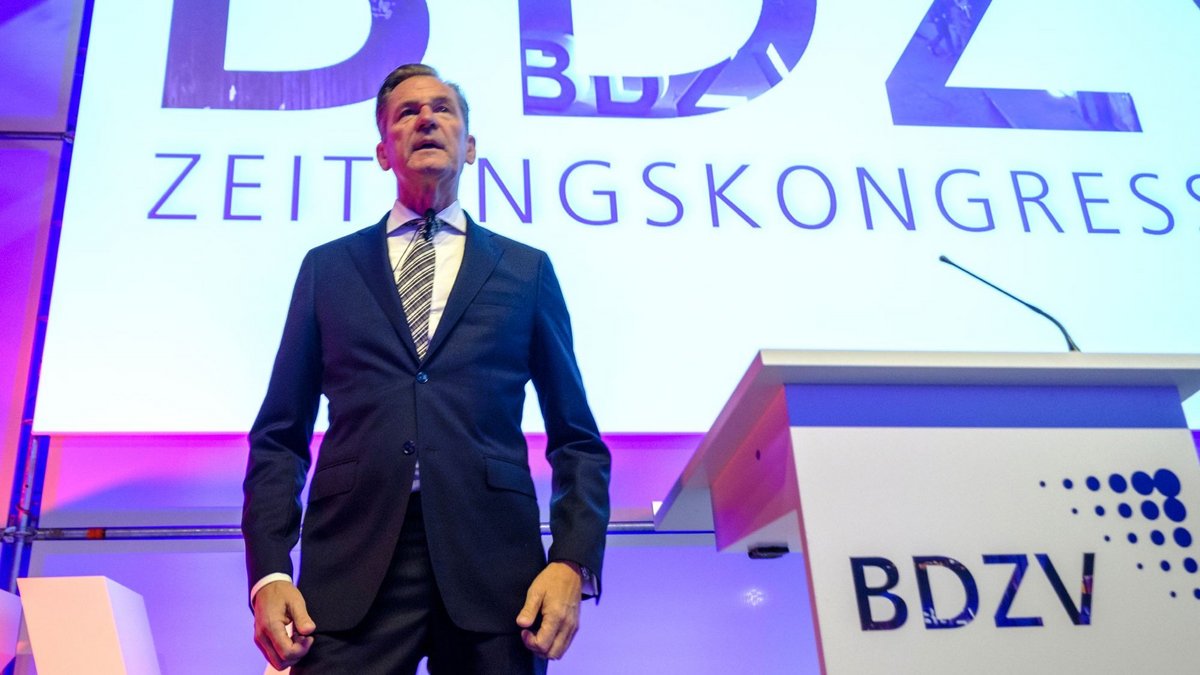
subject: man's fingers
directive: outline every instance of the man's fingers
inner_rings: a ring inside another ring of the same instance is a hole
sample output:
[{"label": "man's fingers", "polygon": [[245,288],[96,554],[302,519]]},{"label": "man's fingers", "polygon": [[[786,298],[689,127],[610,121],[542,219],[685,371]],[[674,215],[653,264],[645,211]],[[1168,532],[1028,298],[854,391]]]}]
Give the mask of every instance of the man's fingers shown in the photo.
[{"label": "man's fingers", "polygon": [[549,623],[552,630],[544,635],[539,633],[538,642],[543,648],[544,655],[548,658],[557,660],[564,655],[571,643],[578,627],[577,613],[567,606],[562,613],[555,613],[552,621],[547,621],[544,617],[544,626]]},{"label": "man's fingers", "polygon": [[307,654],[313,642],[312,634],[317,627],[308,614],[303,597],[292,584],[279,581],[264,586],[255,597],[255,640],[265,658],[279,671],[294,664]]},{"label": "man's fingers", "polygon": [[256,631],[255,642],[266,659],[277,671],[286,668],[283,664],[283,660],[278,653],[270,637],[264,633]]},{"label": "man's fingers", "polygon": [[297,593],[295,597],[290,599],[287,606],[287,610],[295,632],[303,636],[311,635],[316,628],[315,624],[308,614],[306,608],[306,604],[303,598]]},{"label": "man's fingers", "polygon": [[535,634],[528,630],[522,631],[522,638],[526,647],[540,656],[557,660],[565,654],[571,643],[578,627],[577,621],[571,614],[563,615],[557,613],[543,614],[543,622],[539,631]]},{"label": "man's fingers", "polygon": [[297,647],[288,633],[284,625],[280,623],[274,623],[269,627],[268,636],[272,646],[282,662],[290,662],[286,665],[290,665],[299,657],[295,655]]},{"label": "man's fingers", "polygon": [[527,593],[527,597],[524,605],[516,618],[516,623],[523,628],[529,628],[535,623],[538,613],[541,608],[544,593],[535,585],[531,587]]},{"label": "man's fingers", "polygon": [[529,630],[522,631],[521,636],[526,648],[540,656],[553,659],[561,658],[571,643],[578,626],[580,581],[580,574],[577,568],[567,563],[552,562],[537,576],[530,587],[525,604],[516,622],[523,628],[528,629],[534,625],[537,614],[541,614],[541,624],[536,632]]},{"label": "man's fingers", "polygon": [[541,655],[548,657],[553,644],[562,627],[561,617],[556,614],[548,614],[543,611],[542,622],[540,629],[535,636],[536,651]]},{"label": "man's fingers", "polygon": [[569,647],[578,628],[577,623],[569,622],[563,622],[563,623],[547,653],[548,658],[557,660],[563,656]]}]

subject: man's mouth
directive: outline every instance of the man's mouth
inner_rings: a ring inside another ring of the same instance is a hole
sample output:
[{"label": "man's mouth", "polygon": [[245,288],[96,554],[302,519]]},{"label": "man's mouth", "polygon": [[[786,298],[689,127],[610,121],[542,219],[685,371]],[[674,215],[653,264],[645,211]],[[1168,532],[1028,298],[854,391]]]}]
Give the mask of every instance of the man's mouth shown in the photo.
[{"label": "man's mouth", "polygon": [[427,140],[419,143],[414,146],[415,151],[431,149],[442,150],[444,149],[441,144],[431,140]]}]

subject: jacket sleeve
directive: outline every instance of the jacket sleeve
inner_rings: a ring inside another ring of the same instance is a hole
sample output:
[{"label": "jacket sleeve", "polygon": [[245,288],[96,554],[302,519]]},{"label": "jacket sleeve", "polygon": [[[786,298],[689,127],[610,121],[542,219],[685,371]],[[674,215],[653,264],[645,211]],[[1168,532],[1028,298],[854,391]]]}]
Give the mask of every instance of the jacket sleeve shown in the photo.
[{"label": "jacket sleeve", "polygon": [[301,513],[300,497],[311,461],[310,445],[319,403],[322,369],[320,338],[314,308],[314,255],[310,252],[303,261],[296,281],[281,340],[263,404],[249,434],[249,455],[243,489],[242,529],[245,545],[249,587],[269,573],[293,573],[290,552],[299,537]]},{"label": "jacket sleeve", "polygon": [[552,469],[552,492],[550,500],[550,522],[552,538],[548,559],[573,561],[589,569],[595,576],[597,594],[599,590],[606,533],[610,513],[609,486],[611,459],[609,451],[601,438],[587,402],[580,372],[574,355],[570,320],[561,290],[548,257],[542,254],[539,267],[530,370],[547,432],[547,457]]}]

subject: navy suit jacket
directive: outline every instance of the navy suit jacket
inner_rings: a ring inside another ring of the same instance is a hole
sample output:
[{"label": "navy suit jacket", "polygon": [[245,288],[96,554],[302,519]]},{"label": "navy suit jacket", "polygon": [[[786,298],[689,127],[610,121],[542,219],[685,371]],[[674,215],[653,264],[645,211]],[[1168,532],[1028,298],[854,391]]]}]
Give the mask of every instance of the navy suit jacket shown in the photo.
[{"label": "navy suit jacket", "polygon": [[[419,361],[386,254],[386,216],[378,224],[311,250],[301,265],[265,400],[251,432],[242,524],[250,584],[272,572],[292,573],[289,551],[301,536],[300,588],[314,621],[323,632],[353,628],[365,615],[380,586],[397,543],[418,457],[428,545],[437,583],[451,619],[464,630],[511,632],[531,581],[545,565],[538,506],[520,425],[526,382],[533,380],[546,424],[548,460],[552,468],[550,559],[575,561],[600,576],[609,511],[608,490],[610,459],[588,406],[573,351],[569,316],[549,259],[543,252],[488,231],[468,219],[463,262],[425,359]],[[321,393],[329,399],[329,427],[321,446],[301,529],[300,495],[311,460],[309,448]]]}]

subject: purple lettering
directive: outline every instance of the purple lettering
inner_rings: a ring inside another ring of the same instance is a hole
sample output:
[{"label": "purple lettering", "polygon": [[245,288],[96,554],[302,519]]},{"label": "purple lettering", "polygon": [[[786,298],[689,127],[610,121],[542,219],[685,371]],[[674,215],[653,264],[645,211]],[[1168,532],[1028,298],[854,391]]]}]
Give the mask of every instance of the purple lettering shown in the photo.
[{"label": "purple lettering", "polygon": [[1105,204],[1110,201],[1105,198],[1090,198],[1084,195],[1082,180],[1084,178],[1101,178],[1104,174],[1091,172],[1073,172],[1073,177],[1076,191],[1079,201],[1086,229],[1090,233],[1119,233],[1119,229],[1113,228],[1099,228],[1094,226],[1089,208],[1089,204]]},{"label": "purple lettering", "polygon": [[591,219],[583,217],[572,208],[568,201],[566,187],[570,175],[578,168],[584,166],[601,166],[605,168],[612,168],[608,162],[593,160],[583,160],[570,165],[562,174],[559,184],[559,198],[564,209],[573,219],[584,224],[593,225],[607,225],[615,223],[618,218],[617,204],[615,192],[593,190],[592,195],[607,197],[610,216],[606,219]]},{"label": "purple lettering", "polygon": [[713,227],[719,227],[719,219],[717,207],[718,198],[754,228],[761,227],[751,217],[724,195],[725,190],[747,169],[749,165],[741,165],[719,188],[715,187],[715,179],[712,164],[706,164],[710,210]]},{"label": "purple lettering", "polygon": [[372,12],[370,32],[363,46],[349,58],[327,67],[301,71],[231,71],[224,68],[228,27],[230,0],[174,0],[169,36],[162,99],[162,108],[284,110],[320,109],[346,105],[374,98],[379,84],[396,64],[420,62],[425,52],[429,35],[429,14],[424,0],[406,0],[390,10],[380,7],[381,3],[354,3],[356,10]]},{"label": "purple lettering", "polygon": [[299,191],[301,168],[301,156],[295,155],[293,161],[293,168],[290,217],[293,222],[298,221],[299,205]]},{"label": "purple lettering", "polygon": [[[574,83],[564,75],[570,61],[570,55],[566,48],[552,41],[523,37],[521,44],[521,61],[524,108],[526,114],[544,114],[551,115],[566,114],[576,97],[576,89]],[[530,78],[538,78],[552,81],[557,85],[559,92],[557,96],[549,97],[533,95],[530,91]],[[549,66],[542,67],[530,65],[528,57],[532,50],[553,58],[555,62]]]},{"label": "purple lettering", "polygon": [[[637,101],[626,103],[613,102],[611,84],[620,76],[594,75],[595,100],[577,96],[578,87],[567,74],[573,53],[574,27],[570,0],[518,0],[525,114],[533,115],[640,117],[683,117],[717,112],[737,103],[752,100],[774,87],[797,65],[810,40],[816,12],[816,0],[773,0],[763,3],[757,23],[750,36],[733,56],[696,71],[669,75],[664,90],[654,78],[623,78],[641,81],[641,95]],[[531,78],[544,78],[558,83],[559,95],[552,97],[530,95],[528,85]],[[531,51],[552,58],[554,64],[547,66],[530,66],[528,57]],[[713,94],[712,100],[704,101],[706,94]]]},{"label": "purple lettering", "polygon": [[325,161],[340,161],[344,163],[343,197],[343,221],[348,223],[351,219],[351,200],[352,168],[354,162],[369,162],[376,159],[368,156],[324,156]]},{"label": "purple lettering", "polygon": [[[801,228],[814,230],[824,228],[833,221],[837,211],[837,200],[834,188],[830,180],[824,173],[812,166],[799,165],[789,167],[781,173],[777,183],[777,199],[783,214],[793,225]],[[829,197],[829,207],[825,218],[817,224],[806,224],[793,215],[786,202],[784,192],[785,183],[790,175],[798,171],[805,171],[813,173],[823,182]]]},{"label": "purple lettering", "polygon": [[639,97],[632,102],[616,101],[612,98],[612,77],[592,77],[596,94],[596,107],[598,115],[602,116],[625,117],[643,117],[648,115],[657,100],[659,93],[659,82],[657,78],[647,77],[630,77],[622,78],[623,83],[638,82],[640,89]]},{"label": "purple lettering", "polygon": [[955,169],[946,172],[940,176],[936,184],[935,193],[937,205],[944,218],[957,228],[971,232],[980,232],[993,230],[995,226],[990,201],[984,198],[967,198],[967,202],[981,205],[985,216],[986,225],[976,226],[967,225],[951,216],[945,206],[943,199],[943,187],[948,178],[952,176],[964,174],[976,176],[981,176],[978,171],[966,169]]},{"label": "purple lettering", "polygon": [[201,158],[201,154],[192,154],[156,153],[155,157],[162,159],[190,159],[188,163],[155,204],[151,207],[147,215],[147,219],[164,219],[193,220],[197,219],[197,214],[165,214],[160,211],[164,204],[196,165]]},{"label": "purple lettering", "polygon": [[967,45],[991,4],[991,0],[973,0],[969,4],[934,0],[888,78],[887,87],[893,122],[898,125],[959,127],[1140,132],[1141,128],[1133,98],[1128,93],[961,87],[946,86]]},{"label": "purple lettering", "polygon": [[682,218],[684,214],[684,206],[680,199],[671,193],[651,181],[650,174],[653,169],[660,167],[676,168],[676,164],[668,162],[655,162],[647,166],[644,170],[642,176],[644,184],[651,190],[671,202],[676,209],[674,217],[670,220],[666,221],[658,221],[648,218],[646,221],[648,225],[657,226],[671,226],[677,224]]},{"label": "purple lettering", "polygon": [[518,206],[515,199],[491,163],[485,158],[479,158],[478,165],[478,185],[480,217],[480,222],[487,222],[487,208],[486,175],[490,175],[506,199],[521,222],[527,224],[532,222],[532,202],[530,186],[530,162],[527,158],[522,160],[523,170],[523,199],[524,211]]},{"label": "purple lettering", "polygon": [[[1065,232],[1057,220],[1042,200],[1048,195],[1049,188],[1046,179],[1039,174],[1029,171],[1012,171],[1010,173],[1016,199],[1025,232],[1032,232],[1025,204],[1030,202],[1039,206],[1059,234]],[[1021,176],[1029,176],[1037,179],[1041,187],[1040,193],[1031,197],[1024,195],[1022,189],[1020,180]]]},{"label": "purple lettering", "polygon": [[261,220],[261,215],[244,214],[240,215],[232,213],[233,190],[237,188],[261,188],[261,183],[236,182],[234,179],[235,167],[237,160],[261,160],[266,158],[262,155],[228,155],[227,167],[224,196],[224,220]]},{"label": "purple lettering", "polygon": [[1129,184],[1131,192],[1140,200],[1162,212],[1166,217],[1166,225],[1161,229],[1156,230],[1143,226],[1142,229],[1144,233],[1155,235],[1161,235],[1169,232],[1173,229],[1175,221],[1173,214],[1161,203],[1151,198],[1140,191],[1137,185],[1139,181],[1147,178],[1158,179],[1158,175],[1149,173],[1139,173],[1132,177]]},{"label": "purple lettering", "polygon": [[867,192],[866,183],[869,182],[877,195],[881,198],[905,228],[909,231],[914,231],[916,227],[914,215],[904,169],[900,168],[898,172],[905,211],[902,215],[895,205],[865,168],[857,166],[857,178],[867,229],[873,231],[874,225]]}]

